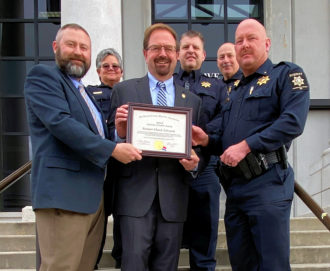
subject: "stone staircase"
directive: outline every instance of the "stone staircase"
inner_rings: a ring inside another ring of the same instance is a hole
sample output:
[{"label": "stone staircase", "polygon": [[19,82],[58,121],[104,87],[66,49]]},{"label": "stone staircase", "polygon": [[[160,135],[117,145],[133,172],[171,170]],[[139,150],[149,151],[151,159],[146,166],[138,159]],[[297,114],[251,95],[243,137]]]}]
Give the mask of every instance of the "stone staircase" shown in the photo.
[{"label": "stone staircase", "polygon": [[[291,266],[293,271],[330,271],[330,232],[315,218],[291,218]],[[0,271],[28,271],[35,270],[35,227],[34,222],[24,222],[21,217],[21,213],[0,213]],[[227,252],[223,220],[220,220],[219,231],[218,245],[216,257],[217,259],[217,271],[227,271],[231,270]],[[111,235],[112,231],[112,223],[110,218],[108,229],[108,237],[106,241],[104,253],[100,266],[103,271],[114,271],[114,261],[110,255],[110,251],[113,244]],[[189,261],[188,251],[183,249],[180,256],[179,267],[180,271],[188,271]]]}]

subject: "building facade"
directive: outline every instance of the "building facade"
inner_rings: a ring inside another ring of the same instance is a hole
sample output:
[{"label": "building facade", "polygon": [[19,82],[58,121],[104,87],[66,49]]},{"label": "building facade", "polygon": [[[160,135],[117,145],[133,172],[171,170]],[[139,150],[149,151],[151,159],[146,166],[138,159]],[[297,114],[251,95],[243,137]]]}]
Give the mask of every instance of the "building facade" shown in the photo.
[{"label": "building facade", "polygon": [[[100,50],[111,46],[123,55],[124,67],[124,79],[143,76],[147,71],[142,52],[143,32],[153,22],[165,22],[174,27],[179,35],[189,29],[201,31],[205,37],[207,56],[203,71],[210,74],[218,73],[216,65],[216,50],[225,41],[233,42],[236,26],[243,19],[251,17],[255,18],[263,23],[272,42],[270,57],[274,63],[284,60],[293,62],[301,66],[305,71],[311,87],[311,106],[304,134],[294,141],[289,154],[290,163],[295,169],[296,179],[321,206],[327,209],[330,205],[330,75],[330,0],[311,1],[305,0],[131,0],[96,0],[90,1],[68,0],[64,1],[56,0],[5,0],[0,3],[0,140],[0,178],[3,178],[29,160],[29,144],[24,105],[23,88],[25,75],[34,64],[40,63],[53,64],[53,56],[51,43],[60,24],[73,23],[81,24],[90,34],[92,41],[92,67],[84,79],[85,84],[98,84],[99,80],[95,68],[95,57]],[[29,204],[28,186],[29,180],[28,176],[0,196],[0,208],[4,210],[13,210]],[[299,199],[295,199],[292,214],[296,216],[304,215],[310,212]]]}]

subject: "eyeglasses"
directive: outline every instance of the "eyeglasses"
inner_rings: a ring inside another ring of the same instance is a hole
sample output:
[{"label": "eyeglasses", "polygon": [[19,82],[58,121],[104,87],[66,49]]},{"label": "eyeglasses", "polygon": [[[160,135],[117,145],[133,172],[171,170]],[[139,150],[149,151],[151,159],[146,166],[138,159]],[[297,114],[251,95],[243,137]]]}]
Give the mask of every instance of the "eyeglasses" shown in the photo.
[{"label": "eyeglasses", "polygon": [[106,64],[102,64],[101,67],[106,70],[108,70],[112,69],[116,72],[122,69],[121,68],[118,64],[110,64],[104,63]]},{"label": "eyeglasses", "polygon": [[169,54],[176,52],[176,47],[171,45],[152,45],[148,47],[147,50],[151,51],[153,53],[157,53],[157,54],[161,52],[161,51],[163,47],[165,51],[168,55]]}]

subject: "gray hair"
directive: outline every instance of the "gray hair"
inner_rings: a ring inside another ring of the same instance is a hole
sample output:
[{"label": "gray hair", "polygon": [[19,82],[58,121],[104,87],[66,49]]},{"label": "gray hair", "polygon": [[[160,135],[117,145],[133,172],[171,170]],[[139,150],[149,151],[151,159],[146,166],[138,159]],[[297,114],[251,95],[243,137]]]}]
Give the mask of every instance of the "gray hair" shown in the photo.
[{"label": "gray hair", "polygon": [[109,55],[113,55],[118,61],[119,67],[120,65],[121,70],[123,70],[123,66],[122,59],[120,55],[115,49],[111,48],[106,48],[108,49],[104,49],[98,53],[96,60],[96,68],[100,68],[101,66],[102,61]]}]

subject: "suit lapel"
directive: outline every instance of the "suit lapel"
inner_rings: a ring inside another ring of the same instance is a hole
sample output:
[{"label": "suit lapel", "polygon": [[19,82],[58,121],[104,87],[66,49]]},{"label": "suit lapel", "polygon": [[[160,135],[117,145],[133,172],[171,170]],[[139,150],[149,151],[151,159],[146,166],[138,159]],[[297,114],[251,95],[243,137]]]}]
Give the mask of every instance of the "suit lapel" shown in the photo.
[{"label": "suit lapel", "polygon": [[59,70],[59,73],[67,85],[69,90],[75,95],[84,112],[85,116],[92,131],[93,131],[97,134],[99,134],[94,120],[91,112],[84,99],[79,92],[79,90],[75,88],[74,84],[72,82],[69,77],[68,77]]},{"label": "suit lapel", "polygon": [[147,76],[145,76],[141,78],[136,82],[136,89],[137,95],[139,102],[143,103],[152,104],[152,100],[150,92],[149,81]]}]

